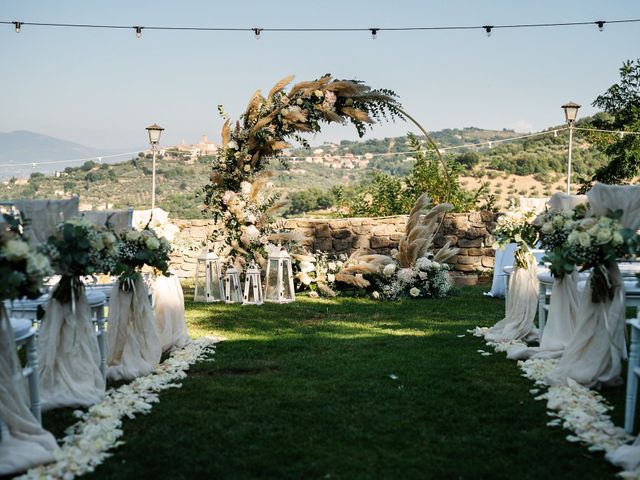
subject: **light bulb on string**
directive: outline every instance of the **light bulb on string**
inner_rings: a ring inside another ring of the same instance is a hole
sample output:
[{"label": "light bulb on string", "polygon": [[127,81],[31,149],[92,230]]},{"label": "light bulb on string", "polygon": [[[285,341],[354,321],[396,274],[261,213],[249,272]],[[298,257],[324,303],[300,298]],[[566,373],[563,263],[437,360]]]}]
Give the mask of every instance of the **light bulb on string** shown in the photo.
[{"label": "light bulb on string", "polygon": [[260,28],[254,28],[252,29],[255,35],[255,39],[258,40],[261,38],[261,33],[262,29]]},{"label": "light bulb on string", "polygon": [[595,23],[598,27],[598,28],[601,33],[604,29],[604,24],[607,22],[603,21],[596,21]]},{"label": "light bulb on string", "polygon": [[374,40],[377,39],[377,34],[379,29],[377,28],[371,28],[370,30],[371,34],[371,38]]},{"label": "light bulb on string", "polygon": [[557,138],[558,134],[557,130],[554,130],[553,133],[555,138]]},{"label": "light bulb on string", "polygon": [[485,31],[487,36],[490,37],[491,37],[492,33],[492,30],[494,27],[490,25],[485,25],[483,27]]},{"label": "light bulb on string", "polygon": [[142,34],[142,31],[143,27],[139,26],[135,26],[133,27],[135,30],[136,36],[137,38],[141,38]]},{"label": "light bulb on string", "polygon": [[15,27],[15,32],[20,34],[22,23],[23,22],[15,21],[11,23],[13,23]]}]

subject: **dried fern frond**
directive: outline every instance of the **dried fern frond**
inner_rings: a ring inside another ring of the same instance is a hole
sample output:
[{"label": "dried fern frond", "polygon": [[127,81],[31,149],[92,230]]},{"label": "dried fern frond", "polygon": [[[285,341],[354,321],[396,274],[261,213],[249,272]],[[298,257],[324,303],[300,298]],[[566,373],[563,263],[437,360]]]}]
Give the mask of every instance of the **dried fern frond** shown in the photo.
[{"label": "dried fern frond", "polygon": [[343,107],[342,110],[343,113],[357,121],[368,123],[373,123],[373,120],[368,116],[366,112],[355,108],[347,107]]},{"label": "dried fern frond", "polygon": [[296,260],[302,262],[315,263],[315,257],[309,254],[291,254],[291,257]]},{"label": "dried fern frond", "polygon": [[336,276],[336,281],[344,283],[355,286],[359,288],[365,288],[371,285],[369,281],[360,276],[350,275],[338,273]]},{"label": "dried fern frond", "polygon": [[341,123],[343,122],[343,118],[339,115],[332,111],[321,106],[316,108],[323,114],[323,115],[328,122],[334,122]]},{"label": "dried fern frond", "polygon": [[266,210],[264,211],[267,215],[271,214],[284,207],[288,204],[288,202],[283,200],[284,201],[277,202]]},{"label": "dried fern frond", "polygon": [[248,104],[244,114],[245,120],[245,126],[249,126],[253,123],[255,116],[263,100],[260,90],[256,90],[252,96]]},{"label": "dried fern frond", "polygon": [[333,297],[337,296],[337,293],[326,284],[322,282],[317,282],[317,285],[318,289],[327,295],[331,297]]},{"label": "dried fern frond", "polygon": [[409,214],[405,230],[405,234],[408,235],[415,226],[419,223],[421,215],[422,215],[431,202],[431,200],[425,191],[418,199],[417,199]]},{"label": "dried fern frond", "polygon": [[262,270],[265,270],[267,266],[267,262],[265,258],[257,251],[255,251],[254,254],[254,258],[258,265]]},{"label": "dried fern frond", "polygon": [[225,148],[230,141],[231,136],[230,138],[231,133],[230,131],[229,120],[226,120],[223,125],[222,129],[221,136],[222,147]]},{"label": "dried fern frond", "polygon": [[296,110],[286,109],[286,112],[281,112],[282,117],[289,122],[294,123],[298,123],[305,124],[307,121],[307,116],[304,112],[300,110]]},{"label": "dried fern frond", "polygon": [[355,263],[340,269],[340,273],[349,275],[352,274],[372,274],[379,273],[380,269],[378,265],[367,263]]},{"label": "dried fern frond", "polygon": [[311,284],[312,280],[310,276],[305,272],[299,272],[293,277],[298,280],[303,284],[307,286]]},{"label": "dried fern frond", "polygon": [[421,222],[423,225],[426,224],[436,217],[453,209],[453,205],[446,203],[442,203],[437,205],[432,208],[421,218]]},{"label": "dried fern frond", "polygon": [[272,141],[274,142],[269,142],[268,144],[272,151],[274,151],[283,150],[291,147],[292,146],[288,143],[283,141]]},{"label": "dried fern frond", "polygon": [[248,252],[240,246],[236,240],[232,240],[234,241],[231,241],[231,248],[236,251],[242,255],[248,255]]},{"label": "dried fern frond", "polygon": [[357,96],[363,94],[369,88],[351,81],[345,80],[341,81],[335,81],[329,84],[325,89],[334,93],[338,96],[351,97]]},{"label": "dried fern frond", "polygon": [[267,97],[267,101],[271,101],[274,95],[280,92],[294,79],[294,75],[290,75],[282,79],[274,85],[274,86],[269,92]]},{"label": "dried fern frond", "polygon": [[270,178],[271,178],[278,174],[274,171],[265,171],[258,175],[252,183],[249,193],[248,197],[251,202],[256,202],[259,194]]},{"label": "dried fern frond", "polygon": [[450,242],[446,242],[445,245],[436,252],[434,256],[434,261],[438,262],[443,263],[459,253],[460,249],[456,247],[450,247]]},{"label": "dried fern frond", "polygon": [[330,82],[331,78],[329,75],[326,75],[315,81],[310,81],[300,82],[294,85],[291,89],[289,93],[289,97],[292,97],[298,93],[302,93],[314,91],[319,89],[322,90],[326,84]]}]

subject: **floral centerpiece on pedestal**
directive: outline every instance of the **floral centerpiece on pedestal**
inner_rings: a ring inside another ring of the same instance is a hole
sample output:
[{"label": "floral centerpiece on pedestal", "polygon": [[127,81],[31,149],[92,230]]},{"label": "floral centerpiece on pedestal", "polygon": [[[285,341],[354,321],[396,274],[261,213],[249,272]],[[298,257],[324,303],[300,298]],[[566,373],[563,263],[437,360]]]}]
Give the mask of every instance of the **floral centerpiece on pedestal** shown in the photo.
[{"label": "floral centerpiece on pedestal", "polygon": [[220,112],[225,120],[222,131],[222,144],[212,165],[210,183],[202,189],[206,213],[211,214],[220,225],[214,240],[225,247],[222,255],[232,255],[241,260],[237,265],[244,263],[249,259],[255,259],[264,267],[264,245],[269,242],[271,215],[283,204],[278,202],[278,196],[264,189],[273,174],[265,172],[270,160],[279,157],[282,151],[291,146],[287,142],[291,139],[308,146],[301,134],[320,131],[322,122],[353,123],[361,137],[365,133],[366,125],[380,118],[402,118],[395,93],[387,89],[375,90],[358,81],[333,79],[329,74],[316,80],[295,84],[288,92],[284,90],[294,77],[287,77],[276,84],[265,97],[258,90],[252,97],[245,112],[233,128],[230,119],[220,106]]}]

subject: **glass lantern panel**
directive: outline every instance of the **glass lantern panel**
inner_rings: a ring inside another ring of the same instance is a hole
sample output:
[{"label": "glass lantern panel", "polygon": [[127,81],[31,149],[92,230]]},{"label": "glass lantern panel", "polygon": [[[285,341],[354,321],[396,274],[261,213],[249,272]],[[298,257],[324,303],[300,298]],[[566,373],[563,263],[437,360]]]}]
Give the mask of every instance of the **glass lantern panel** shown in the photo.
[{"label": "glass lantern panel", "polygon": [[266,287],[265,298],[271,300],[278,300],[277,284],[278,282],[278,263],[279,263],[277,259],[269,259],[268,269],[267,270]]},{"label": "glass lantern panel", "polygon": [[209,296],[211,300],[219,300],[224,299],[224,293],[221,288],[221,283],[218,277],[219,272],[218,272],[216,263],[212,262],[208,265],[210,266],[209,271],[210,276],[209,280],[211,288],[210,296]]},{"label": "glass lantern panel", "polygon": [[292,292],[290,286],[290,279],[289,270],[286,263],[288,262],[284,261],[282,267],[282,279],[283,299],[288,300],[293,297]]},{"label": "glass lantern panel", "polygon": [[195,280],[194,301],[204,301],[206,293],[205,292],[206,273],[205,270],[205,263],[198,261],[197,266],[196,264]]}]

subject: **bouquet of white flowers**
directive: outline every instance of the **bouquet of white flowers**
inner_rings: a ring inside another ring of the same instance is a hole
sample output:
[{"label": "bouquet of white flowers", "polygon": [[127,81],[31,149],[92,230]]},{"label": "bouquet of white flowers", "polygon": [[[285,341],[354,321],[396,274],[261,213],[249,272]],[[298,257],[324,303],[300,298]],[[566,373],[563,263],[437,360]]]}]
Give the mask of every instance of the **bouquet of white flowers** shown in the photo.
[{"label": "bouquet of white flowers", "polygon": [[610,216],[590,217],[575,222],[572,230],[568,233],[565,243],[550,253],[546,257],[551,263],[550,269],[557,277],[571,272],[578,266],[583,270],[593,269],[591,280],[593,302],[598,303],[611,299],[613,294],[613,287],[610,282],[607,267],[618,259],[627,255],[637,254],[639,242],[638,234],[627,228],[623,228],[618,220],[623,213],[619,210]]},{"label": "bouquet of white flowers", "polygon": [[3,216],[6,224],[0,233],[0,277],[2,281],[0,285],[0,308],[2,308],[2,301],[23,298],[37,298],[40,294],[44,277],[52,273],[51,267],[48,258],[21,238],[19,224],[13,216],[6,214]]},{"label": "bouquet of white flowers", "polygon": [[169,255],[171,251],[171,244],[163,237],[159,237],[151,228],[146,228],[142,230],[130,230],[120,238],[117,247],[117,263],[114,270],[115,274],[120,276],[120,286],[125,291],[129,291],[132,285],[134,280],[140,276],[139,270],[146,265],[157,270],[163,275],[168,276],[169,262]]},{"label": "bouquet of white flowers", "polygon": [[96,274],[107,274],[112,272],[115,267],[115,259],[117,238],[111,231],[99,228],[84,219],[78,218],[72,218],[58,225],[56,235],[50,237],[43,249],[50,257],[54,266],[54,270],[63,276],[54,290],[53,297],[64,303],[72,301],[74,293],[77,300],[83,285],[79,277]]}]

